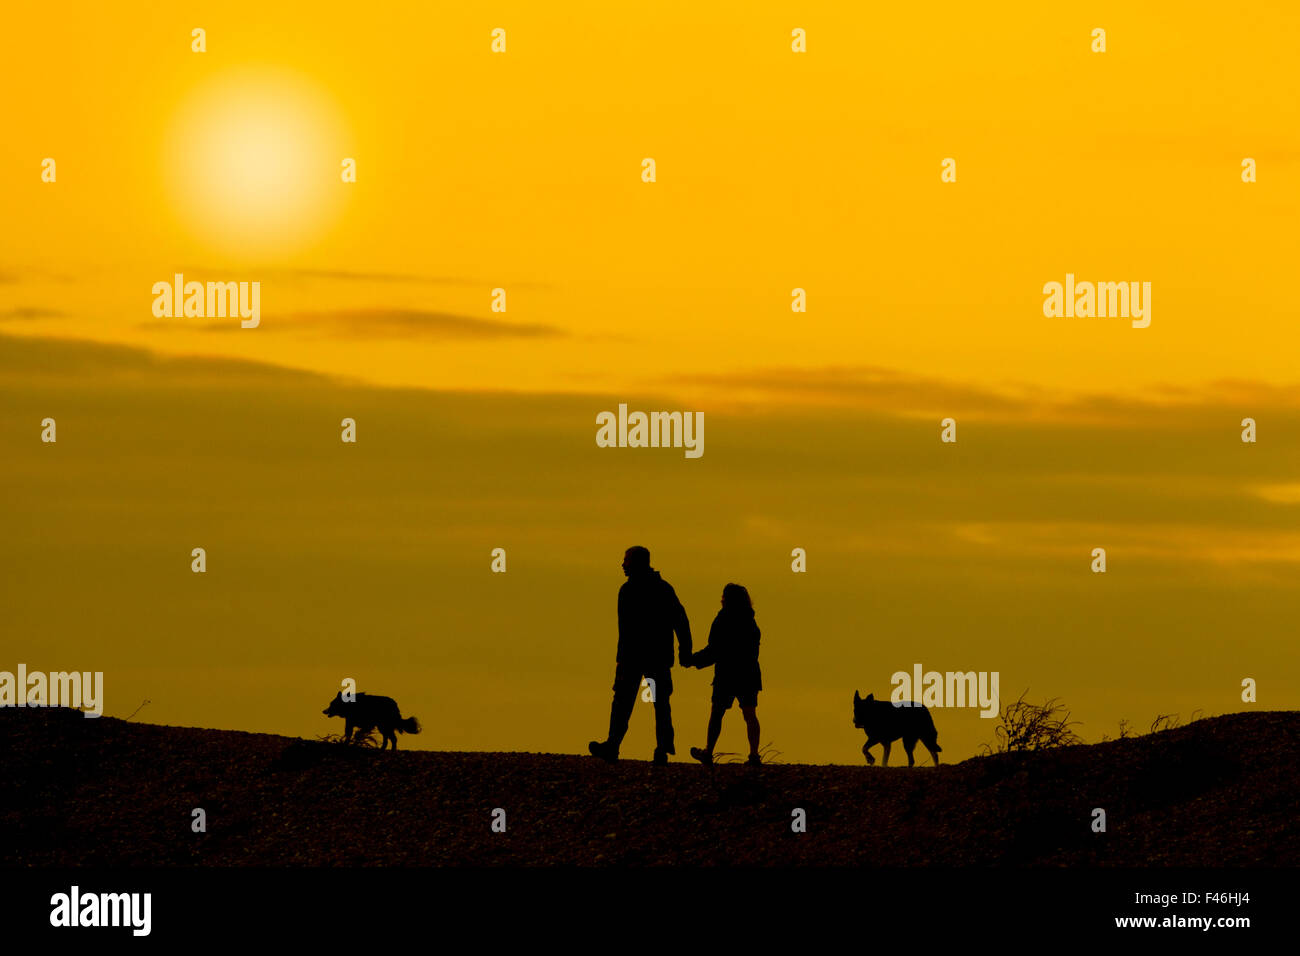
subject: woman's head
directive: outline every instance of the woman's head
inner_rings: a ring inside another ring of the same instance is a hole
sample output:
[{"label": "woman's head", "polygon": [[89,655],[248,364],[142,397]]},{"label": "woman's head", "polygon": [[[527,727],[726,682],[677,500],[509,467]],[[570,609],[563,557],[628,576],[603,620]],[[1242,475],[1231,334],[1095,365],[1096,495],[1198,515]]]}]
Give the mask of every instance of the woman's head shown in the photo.
[{"label": "woman's head", "polygon": [[737,584],[729,583],[724,588],[722,595],[722,603],[723,607],[731,610],[747,612],[753,614],[752,602],[746,588]]}]

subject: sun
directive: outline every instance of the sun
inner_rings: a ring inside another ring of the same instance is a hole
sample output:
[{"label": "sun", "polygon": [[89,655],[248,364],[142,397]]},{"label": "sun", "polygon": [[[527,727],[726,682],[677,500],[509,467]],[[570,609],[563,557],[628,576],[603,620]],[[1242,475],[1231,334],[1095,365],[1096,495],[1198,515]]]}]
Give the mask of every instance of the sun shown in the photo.
[{"label": "sun", "polygon": [[273,68],[244,68],[214,77],[183,101],[165,142],[164,161],[173,209],[186,231],[215,251],[259,255],[293,251],[320,236],[340,211],[346,187],[340,177],[342,159],[351,155],[344,126],[328,98],[301,75]]}]

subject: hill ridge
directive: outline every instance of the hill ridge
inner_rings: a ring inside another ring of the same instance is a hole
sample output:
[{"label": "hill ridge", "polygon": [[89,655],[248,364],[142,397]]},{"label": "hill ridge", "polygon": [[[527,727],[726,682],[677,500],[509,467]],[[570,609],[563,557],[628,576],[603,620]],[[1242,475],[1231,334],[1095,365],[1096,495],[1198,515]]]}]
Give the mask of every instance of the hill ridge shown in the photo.
[{"label": "hill ridge", "polygon": [[[1293,824],[1300,760],[1300,711],[1253,712],[1211,717],[1155,734],[1024,754],[994,754],[929,768],[774,763],[756,769],[728,763],[709,768],[681,761],[660,768],[636,759],[609,766],[588,756],[513,752],[399,751],[395,753],[269,734],[137,723],[52,709],[5,709],[0,718],[0,829],[14,836],[0,848],[0,865],[103,865],[798,865],[1279,866],[1300,863],[1300,831]],[[207,833],[191,830],[194,808],[205,810]],[[1106,811],[1106,832],[1093,832],[1094,809]],[[795,810],[803,810],[808,830],[791,832]],[[491,829],[495,810],[505,810],[505,833]]]}]

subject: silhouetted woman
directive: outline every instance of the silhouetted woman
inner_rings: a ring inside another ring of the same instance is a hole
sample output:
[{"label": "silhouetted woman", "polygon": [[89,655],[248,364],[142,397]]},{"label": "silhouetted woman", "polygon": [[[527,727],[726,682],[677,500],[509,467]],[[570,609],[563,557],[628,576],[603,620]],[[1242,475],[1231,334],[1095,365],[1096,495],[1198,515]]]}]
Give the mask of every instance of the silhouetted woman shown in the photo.
[{"label": "silhouetted woman", "polygon": [[746,722],[750,751],[748,762],[754,766],[760,763],[759,752],[760,728],[756,714],[757,694],[762,688],[758,659],[760,635],[750,597],[746,588],[730,582],[722,592],[722,607],[713,621],[706,647],[694,654],[691,663],[700,668],[715,665],[711,711],[707,729],[707,746],[703,749],[691,747],[691,756],[703,763],[711,764],[723,717],[733,701],[737,701]]}]

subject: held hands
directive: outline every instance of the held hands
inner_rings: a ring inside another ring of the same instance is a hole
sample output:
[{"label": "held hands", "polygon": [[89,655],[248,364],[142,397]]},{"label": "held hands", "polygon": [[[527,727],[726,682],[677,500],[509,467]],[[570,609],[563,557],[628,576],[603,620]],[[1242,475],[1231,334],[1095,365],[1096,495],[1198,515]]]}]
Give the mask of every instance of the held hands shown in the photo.
[{"label": "held hands", "polygon": [[683,650],[680,654],[680,665],[684,668],[688,668],[693,666],[693,655],[689,652]]}]

